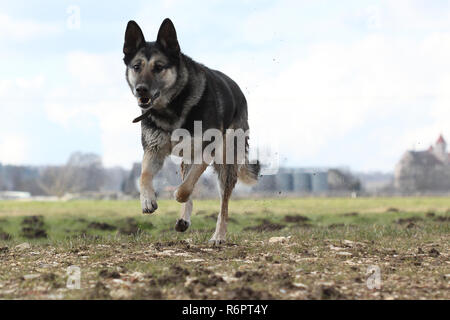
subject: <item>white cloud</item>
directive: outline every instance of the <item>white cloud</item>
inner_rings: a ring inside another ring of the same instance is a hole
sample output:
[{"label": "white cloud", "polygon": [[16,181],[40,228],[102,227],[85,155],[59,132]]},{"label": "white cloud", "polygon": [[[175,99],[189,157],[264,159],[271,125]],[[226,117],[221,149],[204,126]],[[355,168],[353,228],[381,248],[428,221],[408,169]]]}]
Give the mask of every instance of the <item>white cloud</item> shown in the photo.
[{"label": "white cloud", "polygon": [[28,147],[26,138],[16,133],[8,133],[2,132],[0,139],[0,158],[3,164],[10,164],[25,163],[27,159],[27,151]]},{"label": "white cloud", "polygon": [[61,33],[63,30],[62,28],[55,24],[43,22],[35,20],[23,19],[17,19],[4,14],[0,14],[0,39],[4,40],[4,39],[16,41],[23,41],[34,38],[41,37],[45,37]]}]

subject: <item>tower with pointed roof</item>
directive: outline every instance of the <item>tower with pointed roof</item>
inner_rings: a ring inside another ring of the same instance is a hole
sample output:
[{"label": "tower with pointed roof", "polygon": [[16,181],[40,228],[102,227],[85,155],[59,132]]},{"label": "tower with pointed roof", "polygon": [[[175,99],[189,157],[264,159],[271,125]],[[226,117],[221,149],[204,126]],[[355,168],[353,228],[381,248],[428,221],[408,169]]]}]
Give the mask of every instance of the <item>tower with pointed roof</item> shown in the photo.
[{"label": "tower with pointed roof", "polygon": [[436,142],[435,147],[434,145],[433,152],[434,154],[437,158],[445,163],[448,161],[448,156],[446,148],[447,148],[447,144],[442,134],[441,134]]}]

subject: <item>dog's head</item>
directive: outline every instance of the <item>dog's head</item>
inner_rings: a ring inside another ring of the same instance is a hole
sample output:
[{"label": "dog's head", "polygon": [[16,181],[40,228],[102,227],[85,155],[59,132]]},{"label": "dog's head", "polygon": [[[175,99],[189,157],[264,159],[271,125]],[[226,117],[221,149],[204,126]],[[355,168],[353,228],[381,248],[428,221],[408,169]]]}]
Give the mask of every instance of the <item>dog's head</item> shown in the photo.
[{"label": "dog's head", "polygon": [[126,78],[134,96],[137,98],[139,106],[144,109],[149,108],[152,98],[154,98],[153,107],[157,109],[165,107],[169,101],[168,93],[175,84],[177,80],[180,61],[180,47],[177,38],[175,27],[170,19],[165,19],[162,24],[159,30],[156,42],[146,42],[142,31],[136,22],[130,21],[127,26],[123,51],[125,56],[124,61],[127,67],[126,72]]}]

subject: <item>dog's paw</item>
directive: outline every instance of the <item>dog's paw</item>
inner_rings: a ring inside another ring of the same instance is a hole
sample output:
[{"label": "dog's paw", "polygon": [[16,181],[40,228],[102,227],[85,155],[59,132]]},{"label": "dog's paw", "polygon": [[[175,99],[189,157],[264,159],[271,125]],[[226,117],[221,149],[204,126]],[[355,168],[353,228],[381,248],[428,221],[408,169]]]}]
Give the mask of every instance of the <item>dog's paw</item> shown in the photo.
[{"label": "dog's paw", "polygon": [[155,212],[158,208],[158,206],[156,200],[153,199],[153,200],[145,198],[142,198],[141,200],[142,210],[143,214],[151,214]]},{"label": "dog's paw", "polygon": [[209,240],[209,244],[211,244],[213,246],[219,246],[223,244],[225,244],[226,241],[225,236],[219,236],[215,234],[214,234],[212,238]]},{"label": "dog's paw", "polygon": [[192,190],[188,190],[188,189],[182,186],[181,186],[175,191],[174,196],[177,202],[182,203],[186,203],[189,199],[190,196],[192,192]]},{"label": "dog's paw", "polygon": [[190,222],[187,221],[182,219],[178,219],[176,223],[175,229],[177,232],[181,232],[181,233],[186,231],[189,227],[190,226]]}]

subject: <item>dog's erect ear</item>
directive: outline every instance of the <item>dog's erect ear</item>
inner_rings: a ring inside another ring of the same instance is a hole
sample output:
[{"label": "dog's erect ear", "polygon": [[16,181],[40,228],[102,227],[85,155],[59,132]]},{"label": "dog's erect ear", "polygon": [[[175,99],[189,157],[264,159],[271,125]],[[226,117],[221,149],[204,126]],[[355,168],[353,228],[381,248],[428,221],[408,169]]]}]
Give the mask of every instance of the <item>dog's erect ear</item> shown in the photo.
[{"label": "dog's erect ear", "polygon": [[123,54],[128,55],[136,52],[145,45],[145,39],[141,29],[135,21],[129,21],[127,27],[125,35],[125,41],[123,50]]},{"label": "dog's erect ear", "polygon": [[177,34],[174,25],[170,19],[166,18],[163,22],[159,30],[157,38],[157,43],[159,43],[168,53],[176,55],[180,53],[180,47],[177,38]]}]

